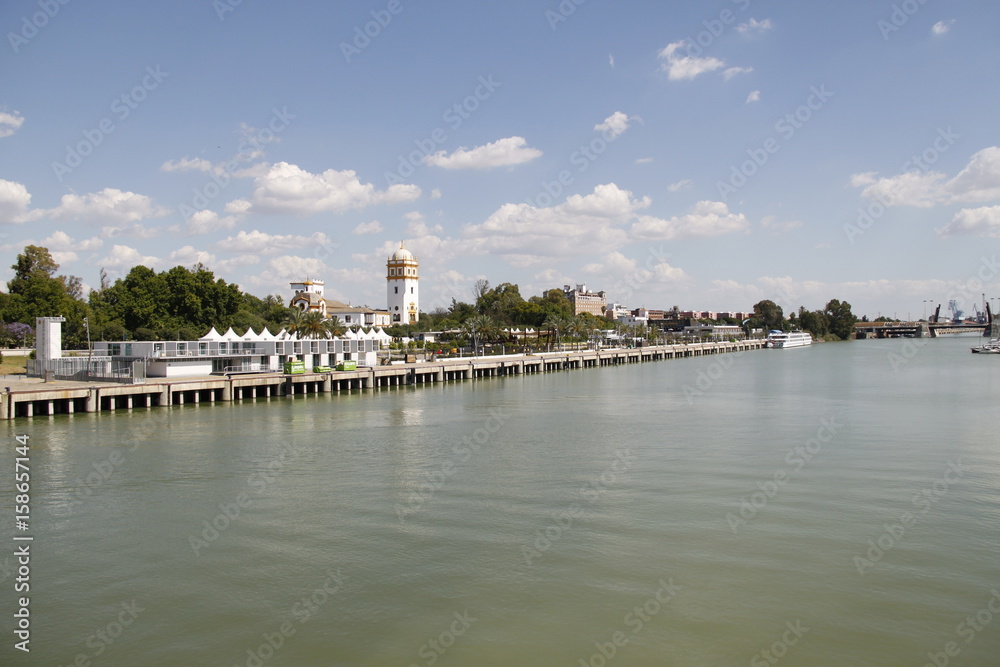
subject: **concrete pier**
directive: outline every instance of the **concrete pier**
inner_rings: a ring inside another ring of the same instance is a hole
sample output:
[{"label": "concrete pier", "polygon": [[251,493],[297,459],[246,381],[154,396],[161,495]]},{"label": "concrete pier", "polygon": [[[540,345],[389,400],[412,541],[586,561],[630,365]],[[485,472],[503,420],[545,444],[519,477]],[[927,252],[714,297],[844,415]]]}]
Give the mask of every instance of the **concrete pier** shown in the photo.
[{"label": "concrete pier", "polygon": [[429,362],[359,368],[353,371],[334,371],[296,375],[271,374],[175,379],[150,379],[146,384],[113,385],[63,381],[45,382],[36,379],[10,380],[10,390],[0,395],[0,420],[82,412],[110,412],[143,408],[242,402],[288,396],[307,396],[313,394],[504,377],[676,359],[763,349],[765,340],[747,341],[658,346],[630,349],[584,350],[535,354],[446,359]]}]

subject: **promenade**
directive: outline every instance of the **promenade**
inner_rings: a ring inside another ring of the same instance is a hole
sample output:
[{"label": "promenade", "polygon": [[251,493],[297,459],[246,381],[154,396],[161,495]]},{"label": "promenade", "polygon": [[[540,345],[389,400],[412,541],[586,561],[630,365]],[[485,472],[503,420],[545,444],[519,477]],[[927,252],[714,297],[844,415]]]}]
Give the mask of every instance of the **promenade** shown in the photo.
[{"label": "promenade", "polygon": [[747,340],[735,342],[700,343],[621,349],[584,350],[532,354],[439,359],[434,361],[359,368],[353,371],[334,371],[293,375],[274,373],[176,378],[151,378],[141,384],[110,384],[105,382],[45,381],[39,378],[6,377],[2,385],[4,390],[0,397],[0,419],[35,418],[82,412],[104,412],[276,398],[299,395],[390,387],[592,368],[738,352],[764,348],[764,340]]}]

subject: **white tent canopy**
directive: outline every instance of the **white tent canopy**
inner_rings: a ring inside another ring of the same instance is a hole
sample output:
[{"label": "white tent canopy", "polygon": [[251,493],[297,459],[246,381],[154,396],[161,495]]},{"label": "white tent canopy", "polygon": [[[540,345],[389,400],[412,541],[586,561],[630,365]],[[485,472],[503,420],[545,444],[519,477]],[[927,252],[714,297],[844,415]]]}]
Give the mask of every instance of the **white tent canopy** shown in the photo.
[{"label": "white tent canopy", "polygon": [[218,333],[214,327],[212,327],[209,332],[199,339],[201,341],[206,341],[215,342],[219,341],[224,340],[222,336]]}]

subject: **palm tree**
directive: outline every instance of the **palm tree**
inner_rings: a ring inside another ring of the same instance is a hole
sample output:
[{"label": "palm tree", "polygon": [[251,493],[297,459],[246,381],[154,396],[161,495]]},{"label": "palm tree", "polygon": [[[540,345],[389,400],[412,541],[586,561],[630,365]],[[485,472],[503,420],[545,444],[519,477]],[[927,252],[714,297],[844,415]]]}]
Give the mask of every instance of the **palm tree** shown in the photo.
[{"label": "palm tree", "polygon": [[306,315],[303,311],[297,308],[291,309],[283,324],[284,328],[288,333],[292,334],[300,332],[304,327]]},{"label": "palm tree", "polygon": [[325,325],[331,336],[336,338],[342,336],[346,331],[346,326],[338,317],[333,317],[325,322]]},{"label": "palm tree", "polygon": [[305,315],[302,322],[299,326],[298,330],[302,338],[311,338],[315,339],[322,338],[329,338],[330,332],[322,313],[314,311]]},{"label": "palm tree", "polygon": [[557,346],[561,346],[561,334],[567,332],[572,325],[572,320],[564,316],[556,314],[550,314],[546,319],[542,326],[548,330],[550,343],[554,334]]},{"label": "palm tree", "polygon": [[484,315],[479,315],[470,318],[463,323],[462,330],[463,334],[472,338],[474,351],[478,349],[478,343],[481,341],[494,340],[497,336],[498,325],[491,317]]}]

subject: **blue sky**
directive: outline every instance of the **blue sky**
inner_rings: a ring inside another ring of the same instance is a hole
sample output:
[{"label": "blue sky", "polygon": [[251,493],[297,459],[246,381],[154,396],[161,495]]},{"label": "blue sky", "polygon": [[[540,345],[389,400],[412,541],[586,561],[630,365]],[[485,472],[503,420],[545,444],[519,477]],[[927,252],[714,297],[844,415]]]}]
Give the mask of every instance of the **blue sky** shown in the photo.
[{"label": "blue sky", "polygon": [[268,3],[231,0],[149,3],[11,0],[0,6],[0,266],[7,267],[28,242],[48,246],[64,271],[97,286],[101,267],[114,279],[140,262],[158,270],[200,262],[251,293],[290,296],[288,283],[309,276],[326,280],[328,296],[377,307],[385,306],[385,259],[402,238],[421,261],[421,310],[469,299],[475,278],[518,283],[525,296],[568,283],[583,283],[630,307],[742,310],[767,297],[785,308],[821,308],[831,297],[849,301],[857,314],[921,317],[927,303],[1000,297],[1000,266],[994,260],[1000,229],[1000,142],[996,125],[1000,6],[987,1],[783,2],[728,0],[706,3],[576,0],[476,4],[406,0]]}]

